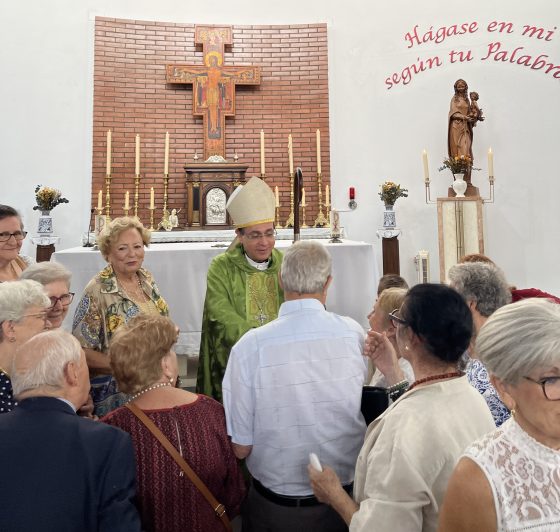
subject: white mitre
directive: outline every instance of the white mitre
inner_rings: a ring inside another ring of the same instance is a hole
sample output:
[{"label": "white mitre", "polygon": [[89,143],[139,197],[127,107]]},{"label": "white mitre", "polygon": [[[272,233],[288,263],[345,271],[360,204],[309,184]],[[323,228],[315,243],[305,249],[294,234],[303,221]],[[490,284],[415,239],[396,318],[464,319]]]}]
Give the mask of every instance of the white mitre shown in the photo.
[{"label": "white mitre", "polygon": [[271,188],[261,179],[255,176],[250,179],[245,185],[236,188],[229,198],[226,207],[235,227],[239,229],[263,223],[274,222],[275,216],[275,195]]}]

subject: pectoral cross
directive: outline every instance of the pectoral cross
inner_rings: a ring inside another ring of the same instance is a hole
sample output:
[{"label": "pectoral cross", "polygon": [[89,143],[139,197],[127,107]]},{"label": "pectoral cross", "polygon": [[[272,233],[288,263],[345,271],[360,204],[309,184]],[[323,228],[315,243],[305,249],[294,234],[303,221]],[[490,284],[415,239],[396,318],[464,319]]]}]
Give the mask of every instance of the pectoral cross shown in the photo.
[{"label": "pectoral cross", "polygon": [[166,80],[168,84],[193,84],[193,115],[203,117],[204,139],[204,160],[213,155],[219,155],[225,158],[225,117],[235,115],[235,85],[260,85],[260,67],[254,66],[234,67],[224,66],[224,47],[232,43],[232,26],[223,27],[211,26],[195,26],[195,44],[202,44],[204,65],[196,65],[166,64]]},{"label": "pectoral cross", "polygon": [[255,315],[255,319],[259,322],[260,326],[264,325],[266,322],[268,318],[269,317],[265,314],[264,313],[262,309],[259,309],[259,313]]}]

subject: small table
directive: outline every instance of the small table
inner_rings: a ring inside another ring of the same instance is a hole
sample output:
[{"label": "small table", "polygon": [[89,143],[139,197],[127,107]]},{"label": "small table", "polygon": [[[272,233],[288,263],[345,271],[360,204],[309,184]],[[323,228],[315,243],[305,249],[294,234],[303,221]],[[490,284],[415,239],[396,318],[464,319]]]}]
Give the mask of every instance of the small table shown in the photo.
[{"label": "small table", "polygon": [[35,236],[31,238],[32,243],[37,246],[36,257],[36,262],[50,261],[51,256],[55,251],[55,245],[60,241],[60,237],[56,236]]}]

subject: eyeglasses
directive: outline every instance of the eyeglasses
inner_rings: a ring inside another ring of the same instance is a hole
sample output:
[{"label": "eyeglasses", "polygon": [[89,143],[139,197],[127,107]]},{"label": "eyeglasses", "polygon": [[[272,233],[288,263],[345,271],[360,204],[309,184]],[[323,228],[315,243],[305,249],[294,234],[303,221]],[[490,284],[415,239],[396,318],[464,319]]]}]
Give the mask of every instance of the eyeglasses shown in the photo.
[{"label": "eyeglasses", "polygon": [[523,377],[529,381],[534,383],[540,385],[546,398],[549,400],[554,401],[560,400],[560,377],[546,377],[539,380],[535,380],[527,376]]},{"label": "eyeglasses", "polygon": [[75,294],[70,292],[65,294],[64,294],[59,297],[54,296],[50,296],[51,306],[50,308],[54,308],[59,301],[62,305],[63,306],[68,306],[72,301]]},{"label": "eyeglasses", "polygon": [[29,317],[40,317],[43,321],[46,327],[48,320],[48,315],[46,311],[42,311],[42,312],[26,314],[22,316],[22,318]]},{"label": "eyeglasses", "polygon": [[13,232],[0,232],[0,242],[6,242],[13,236],[16,241],[21,241],[25,238],[28,233],[25,231],[17,231]]},{"label": "eyeglasses", "polygon": [[400,309],[394,309],[390,314],[389,312],[389,317],[394,327],[396,328],[398,324],[405,326],[409,324],[404,319],[399,316],[400,312]]},{"label": "eyeglasses", "polygon": [[269,240],[274,239],[276,235],[276,231],[275,230],[272,230],[268,231],[264,232],[266,233],[253,232],[245,234],[245,235],[248,239],[252,241],[263,238]]}]

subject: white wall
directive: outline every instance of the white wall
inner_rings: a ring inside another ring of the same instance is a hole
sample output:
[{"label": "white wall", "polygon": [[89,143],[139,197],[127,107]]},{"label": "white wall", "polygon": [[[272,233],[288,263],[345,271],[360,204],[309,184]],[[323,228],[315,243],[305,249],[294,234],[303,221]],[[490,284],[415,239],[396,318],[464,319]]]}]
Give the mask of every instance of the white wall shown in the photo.
[{"label": "white wall", "polygon": [[[483,194],[487,190],[486,151],[490,144],[495,152],[496,204],[485,206],[486,253],[505,269],[509,280],[520,287],[534,286],[560,294],[560,277],[555,274],[560,261],[558,200],[560,191],[557,157],[560,81],[549,74],[507,62],[482,61],[489,42],[500,41],[508,51],[522,45],[530,55],[548,54],[551,61],[560,65],[560,30],[548,41],[521,36],[523,24],[538,25],[548,29],[560,24],[560,6],[547,0],[515,5],[504,0],[474,0],[470,3],[432,0],[416,3],[400,0],[384,3],[365,1],[285,0],[281,2],[162,0],[158,1],[34,0],[0,4],[0,202],[13,205],[22,211],[28,228],[34,231],[38,213],[32,210],[35,184],[57,185],[72,202],[54,210],[55,230],[62,238],[59,249],[76,246],[88,223],[92,148],[93,16],[195,23],[270,24],[325,22],[329,23],[329,56],[332,195],[335,206],[346,205],[348,186],[355,186],[359,208],[354,212],[341,215],[350,237],[374,242],[381,256],[381,246],[374,232],[381,222],[382,205],[377,196],[379,184],[389,177],[409,189],[410,197],[397,202],[397,219],[403,231],[400,241],[402,272],[411,282],[416,277],[412,260],[418,249],[429,249],[432,261],[432,280],[438,280],[436,207],[425,205],[421,158],[422,149],[428,149],[434,196],[445,195],[451,177],[436,170],[446,153],[447,115],[454,80],[465,77],[471,89],[478,91],[487,120],[475,128],[474,163],[484,169],[473,177]],[[474,34],[408,48],[403,36],[417,24],[421,29],[475,21],[482,27]],[[415,75],[409,84],[386,89],[385,78],[422,58],[435,55],[444,59],[441,67]],[[485,26],[493,20],[513,22],[514,34],[487,33]],[[447,55],[451,49],[473,52],[474,59],[470,63],[450,64]],[[34,250],[27,241],[25,251],[34,255]]]}]

